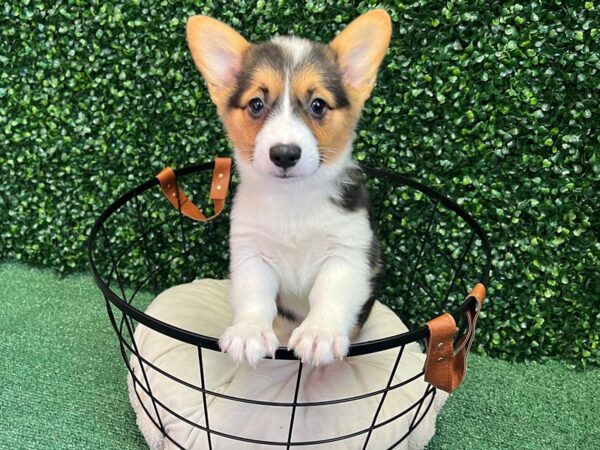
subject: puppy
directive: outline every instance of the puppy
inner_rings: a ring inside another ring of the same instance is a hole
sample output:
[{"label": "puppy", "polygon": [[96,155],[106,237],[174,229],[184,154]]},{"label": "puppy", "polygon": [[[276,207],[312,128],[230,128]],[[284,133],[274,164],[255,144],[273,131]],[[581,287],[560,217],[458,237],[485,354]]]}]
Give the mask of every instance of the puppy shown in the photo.
[{"label": "puppy", "polygon": [[194,15],[187,23],[187,40],[195,63],[207,83],[210,95],[234,147],[234,157],[240,180],[231,211],[230,246],[231,303],[234,314],[233,322],[220,339],[220,348],[240,364],[245,360],[254,366],[267,355],[273,356],[279,344],[272,323],[277,315],[297,324],[287,344],[302,361],[315,366],[329,363],[347,355],[351,337],[365,322],[373,305],[377,282],[382,272],[382,256],[370,216],[368,194],[363,184],[361,172],[351,158],[354,131],[363,107],[373,88],[378,68],[384,57],[391,37],[391,20],[384,10],[374,10],[360,16],[327,45],[293,37],[277,37],[261,44],[251,44],[230,27],[210,17]]}]

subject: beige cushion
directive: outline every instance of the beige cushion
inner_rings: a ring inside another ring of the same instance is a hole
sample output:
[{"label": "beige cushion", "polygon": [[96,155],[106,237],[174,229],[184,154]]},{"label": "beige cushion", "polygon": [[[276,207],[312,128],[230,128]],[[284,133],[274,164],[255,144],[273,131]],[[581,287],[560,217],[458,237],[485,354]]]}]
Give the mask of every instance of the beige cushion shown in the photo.
[{"label": "beige cushion", "polygon": [[[229,281],[203,279],[171,288],[159,295],[146,310],[149,315],[181,328],[205,335],[220,336],[231,321],[231,312],[228,302]],[[298,367],[298,361],[262,360],[255,370],[246,365],[236,366],[221,352],[202,350],[207,389],[228,395],[272,402],[292,402]],[[385,388],[399,350],[393,350],[355,357],[318,368],[303,367],[298,402],[321,401],[358,395]],[[210,428],[220,432],[259,440],[286,441],[290,424],[291,407],[276,407],[237,402],[208,395],[207,404]],[[330,438],[358,431],[370,426],[381,397],[377,395],[360,400],[325,406],[299,407],[296,411],[292,441],[306,441]],[[200,386],[198,348],[164,336],[140,324],[135,331],[136,344],[142,356],[157,367],[195,386]],[[146,375],[154,396],[182,417],[203,426],[205,422],[202,393],[175,381],[145,365]],[[378,339],[408,331],[400,319],[387,307],[377,301],[356,342]],[[378,417],[377,423],[387,420],[414,404],[424,393],[427,385],[421,377],[406,385],[389,392]],[[208,449],[206,433],[159,407],[160,418],[168,434],[187,449]],[[437,391],[429,413],[398,449],[422,449],[435,432],[435,418],[446,398],[445,392]],[[415,413],[416,407],[400,418],[373,431],[368,448],[377,450],[389,447],[406,433]],[[137,422],[151,449],[177,449],[152,423],[142,408],[129,376],[130,398],[137,416]],[[413,343],[406,346],[393,381],[394,385],[413,376],[422,370],[425,357],[418,344]],[[277,449],[286,447],[251,444],[228,439],[212,434],[212,445],[214,450],[257,449]],[[366,434],[340,442],[319,445],[291,447],[305,449],[362,449]],[[150,414],[156,421],[156,414],[148,396],[138,387],[137,391]],[[133,356],[130,362],[136,377],[146,386],[137,358]],[[275,330],[282,345],[286,343],[290,331],[277,326]],[[429,397],[422,409],[420,415],[429,402]]]}]

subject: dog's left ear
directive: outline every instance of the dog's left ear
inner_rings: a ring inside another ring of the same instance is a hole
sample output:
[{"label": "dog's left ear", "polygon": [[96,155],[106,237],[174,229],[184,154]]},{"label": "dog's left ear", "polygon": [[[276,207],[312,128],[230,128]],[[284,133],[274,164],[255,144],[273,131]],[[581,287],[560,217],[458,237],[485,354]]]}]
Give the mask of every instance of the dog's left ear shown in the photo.
[{"label": "dog's left ear", "polygon": [[392,30],[390,17],[386,11],[380,9],[367,12],[354,20],[329,44],[337,57],[338,63],[341,69],[344,83],[364,95],[363,101],[368,97],[375,83],[378,68],[382,61],[389,45]]},{"label": "dog's left ear", "polygon": [[198,15],[189,18],[187,24],[187,41],[194,61],[207,83],[212,100],[216,103],[235,85],[236,78],[241,68],[243,55],[250,46],[249,42],[233,29],[227,25],[211,17]]}]

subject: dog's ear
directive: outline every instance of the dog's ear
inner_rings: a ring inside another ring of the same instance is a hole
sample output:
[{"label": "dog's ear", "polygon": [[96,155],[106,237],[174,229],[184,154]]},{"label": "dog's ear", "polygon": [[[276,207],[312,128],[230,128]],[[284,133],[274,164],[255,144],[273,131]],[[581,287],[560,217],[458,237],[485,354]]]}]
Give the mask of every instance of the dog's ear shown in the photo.
[{"label": "dog's ear", "polygon": [[338,63],[341,69],[344,83],[362,93],[366,94],[365,99],[370,93],[375,83],[378,68],[382,61],[389,45],[392,30],[390,18],[386,11],[380,9],[367,12],[354,20],[330,43],[330,47],[336,55]]},{"label": "dog's ear", "polygon": [[231,89],[235,84],[236,77],[241,67],[243,54],[251,46],[240,34],[227,25],[211,17],[198,15],[189,18],[187,24],[187,40],[194,62],[206,81],[213,101],[217,101]]}]

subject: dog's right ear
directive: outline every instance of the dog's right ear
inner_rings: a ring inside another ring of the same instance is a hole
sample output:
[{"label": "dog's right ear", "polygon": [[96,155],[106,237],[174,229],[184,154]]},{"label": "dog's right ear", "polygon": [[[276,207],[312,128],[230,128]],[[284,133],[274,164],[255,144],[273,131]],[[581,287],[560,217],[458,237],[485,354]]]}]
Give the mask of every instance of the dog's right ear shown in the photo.
[{"label": "dog's right ear", "polygon": [[219,21],[207,16],[197,15],[189,18],[187,24],[187,41],[194,61],[207,83],[212,100],[217,103],[224,98],[235,85],[236,78],[241,68],[243,54],[251,46],[242,36],[230,27]]},{"label": "dog's right ear", "polygon": [[357,93],[360,100],[364,102],[371,92],[375,83],[377,71],[386,53],[390,42],[392,31],[392,23],[389,14],[381,8],[364,13],[352,22],[330,43],[330,47],[335,53],[342,75],[343,81],[348,88]]}]

